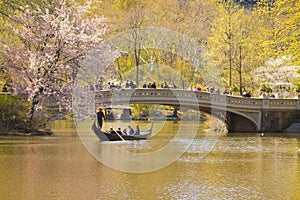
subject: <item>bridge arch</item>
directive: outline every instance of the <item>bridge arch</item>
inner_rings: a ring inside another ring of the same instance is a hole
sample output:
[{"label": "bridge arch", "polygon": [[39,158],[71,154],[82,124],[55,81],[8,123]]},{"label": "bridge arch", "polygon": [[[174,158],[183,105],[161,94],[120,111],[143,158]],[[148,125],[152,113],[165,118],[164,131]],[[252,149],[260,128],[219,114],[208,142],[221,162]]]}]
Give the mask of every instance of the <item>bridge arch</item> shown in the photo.
[{"label": "bridge arch", "polygon": [[[260,125],[256,118],[251,116],[247,115],[247,113],[240,112],[232,109],[228,109],[227,107],[223,107],[225,108],[219,112],[217,111],[211,112],[210,107],[205,107],[200,104],[199,105],[199,111],[206,113],[213,116],[217,118],[224,123],[229,133],[230,132],[250,132],[254,133],[255,132],[259,132]],[[193,109],[192,105],[190,108]],[[225,115],[223,114],[226,113]]]},{"label": "bridge arch", "polygon": [[230,132],[249,132],[253,133],[261,131],[259,130],[260,126],[257,121],[246,114],[236,111],[232,110],[228,110],[227,113],[227,118],[228,118],[225,122],[227,125],[229,130],[227,131]]}]

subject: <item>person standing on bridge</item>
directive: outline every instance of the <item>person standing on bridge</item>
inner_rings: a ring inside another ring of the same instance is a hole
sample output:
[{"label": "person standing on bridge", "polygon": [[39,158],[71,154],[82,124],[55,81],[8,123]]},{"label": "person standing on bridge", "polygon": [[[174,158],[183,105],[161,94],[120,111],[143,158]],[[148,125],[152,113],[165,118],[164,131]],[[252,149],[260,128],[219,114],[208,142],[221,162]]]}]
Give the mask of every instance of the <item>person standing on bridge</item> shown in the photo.
[{"label": "person standing on bridge", "polygon": [[103,114],[103,109],[101,108],[100,107],[97,113],[97,118],[99,129],[101,129],[103,124],[103,118],[106,122],[106,118],[104,112]]}]

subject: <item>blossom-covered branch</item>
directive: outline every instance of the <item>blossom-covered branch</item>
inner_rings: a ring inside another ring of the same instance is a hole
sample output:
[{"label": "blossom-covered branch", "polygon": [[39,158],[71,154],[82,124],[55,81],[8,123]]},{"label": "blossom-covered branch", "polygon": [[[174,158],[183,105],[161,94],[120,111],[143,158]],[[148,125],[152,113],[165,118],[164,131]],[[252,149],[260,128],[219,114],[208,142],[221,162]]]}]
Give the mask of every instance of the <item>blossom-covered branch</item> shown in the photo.
[{"label": "blossom-covered branch", "polygon": [[29,95],[29,99],[32,104],[29,117],[32,118],[38,104],[41,99],[52,94],[59,95],[62,91],[62,87],[71,82],[76,74],[80,65],[80,60],[84,58],[88,51],[92,49],[102,41],[102,37],[106,29],[106,19],[102,16],[92,16],[89,11],[94,2],[90,1],[83,5],[80,5],[71,0],[55,0],[51,1],[43,0],[43,2],[33,7],[29,6],[21,7],[22,12],[19,12],[14,18],[14,22],[20,22],[11,24],[11,29],[20,42],[14,45],[2,43],[5,50],[5,57],[11,70],[19,74],[19,81],[26,85],[26,90]]}]

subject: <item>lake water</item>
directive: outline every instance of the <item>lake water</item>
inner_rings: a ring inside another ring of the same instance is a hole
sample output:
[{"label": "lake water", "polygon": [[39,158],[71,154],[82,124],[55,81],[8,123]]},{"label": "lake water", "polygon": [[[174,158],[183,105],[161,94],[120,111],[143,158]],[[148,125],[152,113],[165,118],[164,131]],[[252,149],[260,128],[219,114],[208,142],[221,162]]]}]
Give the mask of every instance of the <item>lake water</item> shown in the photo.
[{"label": "lake water", "polygon": [[[100,142],[93,136],[84,136],[77,133],[72,122],[56,122],[53,126],[55,134],[49,137],[0,137],[0,199],[31,199],[74,199],[78,200],[97,199],[248,199],[300,199],[300,153],[296,150],[300,145],[300,139],[274,136],[259,137],[257,134],[249,135],[238,134],[234,136],[220,135],[212,148],[206,148],[204,154],[203,145],[208,143],[212,138],[204,138],[207,133],[203,131],[205,124],[202,124],[192,140],[188,137],[174,136],[174,130],[189,132],[190,124],[180,129],[181,123],[165,122],[153,137],[146,141],[116,142]],[[179,148],[174,148],[175,153],[163,151],[170,144]],[[146,159],[139,157],[139,154],[151,157]],[[116,154],[114,149],[118,149],[122,153]],[[181,148],[183,153],[175,151]],[[116,164],[124,165],[115,167]],[[148,126],[144,123],[143,128]],[[169,161],[164,163],[164,159]]]}]

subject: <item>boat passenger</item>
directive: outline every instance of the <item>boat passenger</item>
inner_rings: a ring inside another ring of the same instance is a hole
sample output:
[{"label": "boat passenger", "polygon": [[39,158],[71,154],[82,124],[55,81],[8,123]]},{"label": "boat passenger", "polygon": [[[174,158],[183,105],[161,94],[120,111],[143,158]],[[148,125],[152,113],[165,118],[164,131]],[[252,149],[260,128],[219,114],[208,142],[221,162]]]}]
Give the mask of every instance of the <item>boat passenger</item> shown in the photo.
[{"label": "boat passenger", "polygon": [[127,134],[132,135],[135,133],[134,129],[130,126],[128,126],[129,130],[129,133]]},{"label": "boat passenger", "polygon": [[116,131],[112,128],[110,128],[109,133],[112,134],[116,134]]},{"label": "boat passenger", "polygon": [[136,130],[134,134],[135,135],[140,135],[140,129],[139,125],[136,125]]},{"label": "boat passenger", "polygon": [[116,132],[121,135],[123,135],[121,128],[118,128]]},{"label": "boat passenger", "polygon": [[129,135],[127,133],[127,129],[125,129],[127,128],[123,129],[122,134],[125,135]]}]

